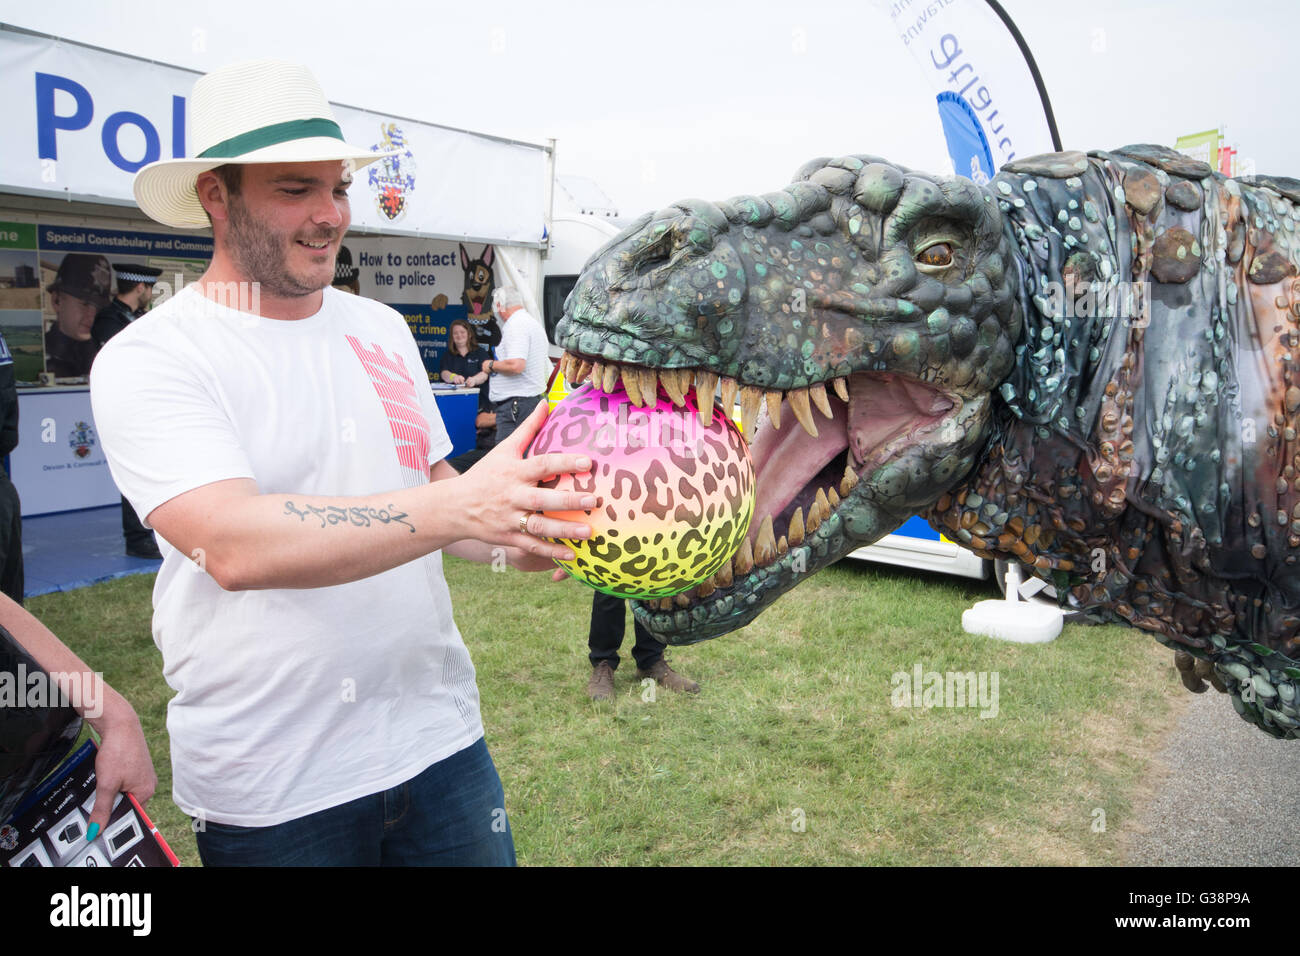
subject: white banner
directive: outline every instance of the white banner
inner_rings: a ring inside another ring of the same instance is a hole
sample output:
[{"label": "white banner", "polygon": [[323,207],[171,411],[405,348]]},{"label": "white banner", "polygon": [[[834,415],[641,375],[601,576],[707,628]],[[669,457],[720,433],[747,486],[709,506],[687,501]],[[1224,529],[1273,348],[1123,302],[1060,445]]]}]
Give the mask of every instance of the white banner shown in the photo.
[{"label": "white banner", "polygon": [[950,91],[962,97],[973,109],[984,132],[996,169],[1015,158],[1055,151],[1045,111],[1028,64],[1012,33],[985,0],[875,0],[876,6],[890,16],[897,36],[913,56],[935,93]]},{"label": "white banner", "polygon": [[121,500],[112,478],[90,411],[89,389],[58,391],[43,389],[19,391],[19,444],[10,457],[13,481],[19,492],[23,517],[114,504]]},{"label": "white banner", "polygon": [[[0,102],[5,103],[4,131],[0,138],[0,191],[133,203],[133,174],[149,161],[186,156],[186,103],[198,73],[66,42],[0,28]],[[547,199],[547,150],[544,146],[511,142],[334,104],[334,111],[347,140],[355,145],[402,149],[401,157],[362,169],[351,191],[354,229],[521,244],[542,242]]]}]

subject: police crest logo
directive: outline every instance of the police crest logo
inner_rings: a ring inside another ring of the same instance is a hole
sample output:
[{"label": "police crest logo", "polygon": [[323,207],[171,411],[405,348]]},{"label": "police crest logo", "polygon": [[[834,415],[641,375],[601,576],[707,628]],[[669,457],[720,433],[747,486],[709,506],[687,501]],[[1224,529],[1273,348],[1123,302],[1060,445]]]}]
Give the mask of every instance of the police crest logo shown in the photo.
[{"label": "police crest logo", "polygon": [[86,422],[82,421],[75,423],[69,439],[69,446],[73,448],[75,455],[79,458],[86,458],[95,443],[94,429]]},{"label": "police crest logo", "polygon": [[387,156],[370,166],[368,173],[368,183],[380,212],[390,221],[398,221],[405,215],[407,195],[414,191],[416,167],[413,153],[407,146],[404,131],[393,123],[381,124],[382,141],[370,147],[373,152],[396,150],[400,151]]}]

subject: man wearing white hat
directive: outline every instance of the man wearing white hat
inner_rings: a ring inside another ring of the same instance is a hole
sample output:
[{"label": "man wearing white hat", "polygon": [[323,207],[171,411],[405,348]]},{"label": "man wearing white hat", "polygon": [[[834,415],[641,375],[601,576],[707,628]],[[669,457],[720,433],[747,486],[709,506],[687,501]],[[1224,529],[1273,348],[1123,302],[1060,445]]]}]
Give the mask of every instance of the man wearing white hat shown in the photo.
[{"label": "man wearing white hat", "polygon": [[441,550],[480,561],[505,556],[513,568],[543,571],[572,552],[542,539],[588,537],[589,527],[536,513],[593,508],[592,496],[537,488],[543,477],[591,467],[576,455],[523,460],[522,451],[545,416],[537,414],[462,479],[441,459],[451,449],[416,347],[402,316],[380,303],[331,289],[337,250],[350,222],[347,190],[353,169],[382,155],[346,144],[321,90],[305,68],[273,60],[232,65],[198,80],[190,104],[195,159],[156,162],[138,172],[134,190],[141,209],[160,222],[181,228],[213,225],[214,257],[203,278],[132,324],[99,353],[91,379],[94,412],[114,479],[162,541],[164,558],[155,590],[154,634],[174,696],[169,709],[175,801],[193,819],[205,864],[512,863],[514,853],[499,779],[484,744],[473,665],[457,631],[441,569]]}]

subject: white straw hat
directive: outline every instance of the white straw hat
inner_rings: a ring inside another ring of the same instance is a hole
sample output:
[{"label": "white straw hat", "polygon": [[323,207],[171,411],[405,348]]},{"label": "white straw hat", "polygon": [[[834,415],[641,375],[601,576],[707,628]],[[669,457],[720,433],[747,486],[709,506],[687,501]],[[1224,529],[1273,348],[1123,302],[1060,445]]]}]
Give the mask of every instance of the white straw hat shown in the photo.
[{"label": "white straw hat", "polygon": [[197,175],[224,164],[289,163],[352,159],[357,168],[390,155],[395,151],[376,151],[348,145],[319,84],[304,66],[277,60],[258,60],[232,64],[197,79],[189,102],[190,134],[194,158],[155,161],[139,170],[134,181],[134,194],[140,208],[154,220],[178,228],[208,227],[208,219],[195,191]]}]

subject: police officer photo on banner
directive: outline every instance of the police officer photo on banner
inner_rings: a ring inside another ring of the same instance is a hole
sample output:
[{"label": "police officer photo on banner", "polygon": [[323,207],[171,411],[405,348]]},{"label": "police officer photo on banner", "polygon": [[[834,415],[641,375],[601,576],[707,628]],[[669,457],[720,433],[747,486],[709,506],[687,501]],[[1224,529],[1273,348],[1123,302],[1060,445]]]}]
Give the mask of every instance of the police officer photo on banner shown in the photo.
[{"label": "police officer photo on banner", "polygon": [[45,286],[43,334],[44,338],[45,376],[42,380],[51,383],[64,379],[83,379],[88,376],[97,350],[92,332],[97,313],[109,305],[111,297],[112,267],[105,256],[86,253],[67,253],[62,255],[43,253],[40,261],[43,280],[49,279]]},{"label": "police officer photo on banner", "polygon": [[113,261],[112,266],[115,282],[115,293],[110,303],[97,314],[92,327],[92,336],[97,351],[111,338],[147,312],[153,300],[154,288],[164,270],[136,261]]},{"label": "police officer photo on banner", "polygon": [[[112,263],[116,285],[116,293],[110,303],[96,315],[92,329],[92,338],[97,351],[116,335],[148,311],[153,299],[154,288],[164,270],[140,262],[116,261]],[[129,556],[161,561],[162,555],[151,530],[145,527],[126,496],[121,496],[120,503],[125,554]]]}]

